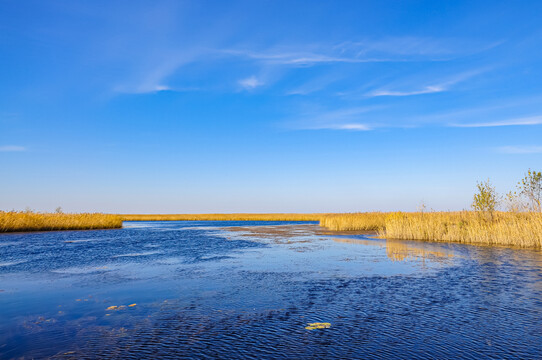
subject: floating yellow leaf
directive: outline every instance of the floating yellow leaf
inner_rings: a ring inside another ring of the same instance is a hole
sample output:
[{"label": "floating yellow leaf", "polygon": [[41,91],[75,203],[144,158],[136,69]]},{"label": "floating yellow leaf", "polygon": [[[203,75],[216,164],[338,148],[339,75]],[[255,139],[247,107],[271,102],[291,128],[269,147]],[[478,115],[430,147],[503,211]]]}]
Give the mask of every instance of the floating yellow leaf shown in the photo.
[{"label": "floating yellow leaf", "polygon": [[134,303],[127,306],[131,307],[134,307],[138,304]]},{"label": "floating yellow leaf", "polygon": [[332,325],[329,323],[309,323],[308,326],[305,327],[305,329],[310,330],[319,329],[323,329],[328,328]]},{"label": "floating yellow leaf", "polygon": [[117,310],[118,308],[118,306],[110,306],[105,310]]}]

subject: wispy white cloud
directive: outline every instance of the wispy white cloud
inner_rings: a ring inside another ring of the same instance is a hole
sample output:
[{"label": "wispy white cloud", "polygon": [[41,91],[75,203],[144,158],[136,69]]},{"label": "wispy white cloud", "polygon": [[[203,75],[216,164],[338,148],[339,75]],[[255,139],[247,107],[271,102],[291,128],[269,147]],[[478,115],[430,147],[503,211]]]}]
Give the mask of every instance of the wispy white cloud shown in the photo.
[{"label": "wispy white cloud", "polygon": [[176,90],[176,86],[171,86],[169,82],[183,67],[198,61],[205,57],[208,51],[197,47],[180,50],[162,49],[154,53],[144,55],[141,63],[131,69],[130,74],[125,80],[113,87],[113,91],[118,93],[137,94],[154,93],[164,91]]},{"label": "wispy white cloud", "polygon": [[239,80],[238,83],[240,86],[247,90],[251,90],[256,88],[257,87],[264,85],[264,82],[254,76],[252,76],[247,78]]},{"label": "wispy white cloud", "polygon": [[[458,56],[469,54],[487,47],[482,44],[473,45],[470,41],[457,39],[439,39],[415,37],[388,37],[388,38],[364,40],[357,42],[345,42],[337,44],[285,44],[269,48],[243,47],[220,47],[215,45],[220,41],[213,38],[191,43],[182,49],[174,45],[156,45],[154,51],[130,59],[129,63],[133,63],[126,71],[126,75],[112,88],[115,93],[142,94],[170,90],[175,91],[184,68],[189,65],[214,66],[226,61],[251,61],[265,72],[265,69],[289,67],[308,67],[329,64],[348,64],[384,62],[433,61],[444,61],[451,55]],[[392,88],[378,89],[368,96],[404,96],[434,93],[445,91],[453,84],[453,80],[435,84],[424,84],[419,88],[402,89]],[[260,84],[249,78],[238,82],[245,89],[257,88]],[[309,90],[303,88],[292,91],[292,94],[301,94]]]},{"label": "wispy white cloud", "polygon": [[531,154],[542,153],[542,146],[503,146],[503,147],[496,148],[498,152],[508,154]]},{"label": "wispy white cloud", "polygon": [[[431,113],[408,117],[404,116],[403,120],[409,119],[420,125],[427,124],[445,126],[465,126],[472,123],[480,124],[480,119],[496,119],[500,121],[503,119],[524,119],[528,118],[530,114],[537,113],[540,107],[539,105],[542,101],[542,95],[538,94],[530,96],[498,98],[482,103],[475,107],[470,107],[458,108],[442,112]],[[487,124],[497,122],[496,120],[492,121],[487,120]]]},{"label": "wispy white cloud", "polygon": [[233,56],[244,57],[269,63],[279,65],[296,65],[301,66],[312,65],[322,63],[361,63],[368,62],[387,61],[384,59],[372,59],[366,58],[344,57],[330,55],[314,52],[293,52],[286,50],[274,50],[263,52],[248,50],[240,50],[226,49],[219,52]]},{"label": "wispy white cloud", "polygon": [[477,123],[449,124],[450,127],[477,128],[478,127],[489,127],[512,126],[520,126],[537,125],[542,124],[542,116],[535,116],[531,117],[527,117],[509,119],[498,121]]},{"label": "wispy white cloud", "polygon": [[381,90],[377,90],[372,92],[367,95],[375,97],[382,96],[408,96],[426,94],[437,93],[442,92],[448,89],[440,85],[436,85],[434,86],[427,86],[419,90],[407,91],[401,91]]},{"label": "wispy white cloud", "polygon": [[5,146],[0,146],[0,152],[19,152],[28,150],[25,148],[27,147],[15,145],[3,145]]},{"label": "wispy white cloud", "polygon": [[[132,56],[127,63],[133,64],[126,69],[126,75],[111,88],[116,93],[143,94],[171,90],[175,91],[177,83],[184,67],[191,65],[206,64],[211,67],[226,61],[251,61],[263,68],[292,67],[306,67],[329,64],[348,64],[382,62],[428,61],[442,61],[451,55],[458,56],[471,53],[485,47],[481,44],[473,45],[470,41],[457,39],[439,39],[415,37],[392,37],[334,44],[285,44],[267,48],[245,47],[229,47],[223,48],[214,45],[220,41],[212,37],[197,42],[193,41],[182,49],[172,44],[162,44],[152,45],[154,50],[137,57]],[[450,84],[426,84],[419,89],[410,90],[394,89],[378,89],[371,96],[405,96],[445,91]],[[248,78],[245,86],[239,82],[244,88],[253,88]]]},{"label": "wispy white cloud", "polygon": [[481,43],[478,41],[455,38],[439,38],[408,36],[401,36],[397,37],[387,37],[376,39],[366,39],[359,41],[348,41],[335,46],[343,52],[352,52],[359,56],[370,54],[391,54],[410,58],[415,57],[428,57],[434,60],[444,60],[451,57],[481,52],[491,49],[503,43],[502,40],[490,43]]},{"label": "wispy white cloud", "polygon": [[302,45],[277,47],[264,50],[242,49],[227,49],[217,50],[217,52],[226,55],[244,57],[274,64],[306,66],[327,63],[356,63],[412,61],[444,61],[450,56],[459,56],[487,50],[500,44],[501,42],[489,44],[481,44],[459,39],[444,39],[413,37],[388,37],[379,39],[368,39],[356,42],[348,41],[333,45],[325,44]]},{"label": "wispy white cloud", "polygon": [[346,124],[342,124],[330,125],[324,128],[330,129],[341,130],[364,131],[368,131],[373,129],[373,128],[366,124],[356,123],[350,123]]},{"label": "wispy white cloud", "polygon": [[363,115],[364,114],[375,110],[382,107],[378,106],[372,106],[368,107],[357,107],[327,111],[321,111],[306,113],[300,116],[295,120],[288,123],[288,127],[300,130],[322,130],[326,129],[331,130],[368,131],[373,130],[375,126],[367,122]]},{"label": "wispy white cloud", "polygon": [[356,131],[370,131],[375,128],[367,124],[361,123],[340,123],[336,124],[330,123],[324,123],[320,124],[316,124],[300,126],[293,127],[298,130],[335,130]]},{"label": "wispy white cloud", "polygon": [[116,86],[114,89],[115,92],[129,94],[142,94],[155,93],[163,91],[168,91],[172,89],[168,86],[164,85],[152,84],[139,84],[134,86],[125,86],[127,85]]},{"label": "wispy white cloud", "polygon": [[419,86],[413,90],[398,90],[378,89],[370,92],[365,95],[369,97],[388,96],[409,96],[427,94],[438,93],[448,91],[452,86],[469,79],[479,74],[488,70],[489,69],[477,69],[471,71],[459,73],[447,78],[436,84],[431,85]]}]

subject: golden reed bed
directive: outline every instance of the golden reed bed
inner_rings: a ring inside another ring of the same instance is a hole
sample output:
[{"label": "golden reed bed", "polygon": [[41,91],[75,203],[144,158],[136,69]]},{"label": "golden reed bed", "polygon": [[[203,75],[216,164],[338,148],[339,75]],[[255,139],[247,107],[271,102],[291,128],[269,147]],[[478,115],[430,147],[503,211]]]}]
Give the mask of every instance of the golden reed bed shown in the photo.
[{"label": "golden reed bed", "polygon": [[360,231],[373,230],[377,232],[379,237],[389,239],[434,241],[439,242],[454,242],[470,244],[500,245],[538,248],[542,248],[542,213],[532,212],[496,212],[490,217],[483,213],[471,211],[458,212],[402,213],[369,213],[335,214],[324,216],[319,224],[335,231]]},{"label": "golden reed bed", "polygon": [[122,217],[115,215],[96,213],[88,213],[70,214],[23,212],[6,212],[0,211],[0,232],[46,231],[51,230],[78,230],[101,229],[122,228]]}]

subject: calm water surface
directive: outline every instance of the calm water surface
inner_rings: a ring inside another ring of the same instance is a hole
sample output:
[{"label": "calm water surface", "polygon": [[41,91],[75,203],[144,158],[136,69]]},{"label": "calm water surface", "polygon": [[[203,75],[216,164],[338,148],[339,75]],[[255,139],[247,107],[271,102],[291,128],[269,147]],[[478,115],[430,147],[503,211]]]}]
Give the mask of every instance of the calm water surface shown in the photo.
[{"label": "calm water surface", "polygon": [[[296,358],[471,358],[542,358],[542,255],[541,251],[372,239],[365,235],[329,235],[310,223],[241,222],[126,222],[123,230],[53,232],[0,235],[0,358],[124,359],[159,358]],[[328,329],[306,330],[306,326],[314,321],[331,323]]]}]

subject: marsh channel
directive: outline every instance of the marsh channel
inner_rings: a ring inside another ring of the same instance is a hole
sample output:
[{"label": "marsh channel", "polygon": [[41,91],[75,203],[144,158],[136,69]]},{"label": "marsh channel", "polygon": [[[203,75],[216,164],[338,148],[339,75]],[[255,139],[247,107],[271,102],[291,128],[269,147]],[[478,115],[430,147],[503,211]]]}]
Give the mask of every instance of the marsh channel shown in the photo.
[{"label": "marsh channel", "polygon": [[[299,359],[330,358],[352,359],[463,358],[467,359],[498,358],[534,359],[542,357],[542,251],[536,250],[379,239],[369,234],[328,233],[312,222],[279,222],[156,221],[152,222],[125,222],[123,229],[6,234],[0,235],[0,359],[148,359],[152,358],[177,359]],[[311,328],[312,323],[329,323],[322,328]]]}]

